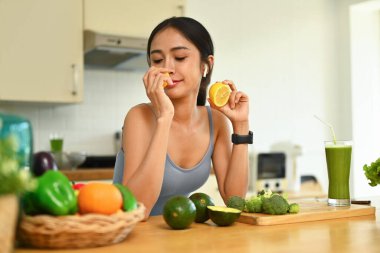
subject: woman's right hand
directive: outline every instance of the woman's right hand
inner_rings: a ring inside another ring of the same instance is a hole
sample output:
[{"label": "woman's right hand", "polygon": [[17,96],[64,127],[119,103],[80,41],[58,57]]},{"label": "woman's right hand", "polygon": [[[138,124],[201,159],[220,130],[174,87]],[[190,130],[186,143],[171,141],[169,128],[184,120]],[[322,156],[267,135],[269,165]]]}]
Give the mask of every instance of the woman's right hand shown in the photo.
[{"label": "woman's right hand", "polygon": [[151,102],[156,114],[157,118],[169,116],[173,117],[174,113],[174,108],[172,103],[169,97],[165,94],[164,87],[164,82],[167,82],[168,86],[173,84],[171,78],[165,73],[172,73],[173,71],[172,69],[164,68],[160,68],[152,66],[148,70],[145,74],[143,78],[144,85],[146,90],[146,93]]}]

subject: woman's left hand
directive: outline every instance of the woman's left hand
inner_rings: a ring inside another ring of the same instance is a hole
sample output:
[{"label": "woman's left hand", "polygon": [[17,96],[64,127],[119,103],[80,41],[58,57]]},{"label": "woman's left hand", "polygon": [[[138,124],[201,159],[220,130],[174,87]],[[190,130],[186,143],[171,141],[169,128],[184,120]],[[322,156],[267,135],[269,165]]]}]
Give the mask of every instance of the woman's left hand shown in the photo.
[{"label": "woman's left hand", "polygon": [[220,111],[228,117],[232,123],[234,123],[248,121],[249,105],[249,96],[244,93],[240,91],[237,91],[235,84],[230,80],[225,80],[221,83],[228,84],[231,89],[231,93],[228,101],[227,104],[222,107],[218,107],[212,102],[210,98],[208,98],[208,102],[209,102],[211,107],[215,109]]}]

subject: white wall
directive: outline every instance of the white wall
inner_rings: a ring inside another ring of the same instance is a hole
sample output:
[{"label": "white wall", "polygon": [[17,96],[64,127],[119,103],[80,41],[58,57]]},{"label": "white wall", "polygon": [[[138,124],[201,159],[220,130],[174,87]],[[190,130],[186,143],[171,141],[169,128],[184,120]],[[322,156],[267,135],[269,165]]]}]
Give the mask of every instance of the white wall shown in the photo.
[{"label": "white wall", "polygon": [[353,184],[353,194],[359,196],[380,195],[380,187],[370,187],[367,180],[363,174],[363,164],[369,164],[380,157],[380,72],[380,1],[376,0],[354,5],[350,7],[351,41],[351,62],[352,92],[353,136],[355,152],[353,154],[353,175],[352,180]]},{"label": "white wall", "polygon": [[[216,68],[214,74],[214,79],[230,78],[236,81],[239,87],[251,95],[251,120],[255,135],[255,152],[261,152],[270,148],[273,144],[290,142],[301,145],[303,154],[298,161],[298,174],[314,174],[321,181],[323,188],[327,190],[327,174],[322,140],[332,139],[328,130],[311,116],[316,114],[333,124],[338,139],[354,139],[354,145],[351,178],[352,187],[351,192],[353,198],[379,194],[380,188],[370,188],[362,170],[364,164],[373,161],[380,156],[380,124],[379,120],[380,110],[380,70],[380,23],[379,0],[324,0],[292,1],[272,0],[268,1],[252,0],[241,1],[232,8],[229,3],[216,0],[188,0],[188,12],[207,26],[212,33],[216,46]],[[350,8],[359,2],[372,8],[371,15],[363,14],[350,15]],[[231,49],[231,45],[236,45],[235,49]],[[212,8],[215,4],[219,8]]]},{"label": "white wall", "polygon": [[[238,1],[202,0],[187,0],[186,15],[196,18],[208,28],[214,40],[216,62],[212,81],[227,79],[233,79],[239,88],[249,94],[251,99],[250,108],[251,128],[255,134],[254,152],[267,152],[273,144],[280,142],[289,142],[301,145],[303,154],[298,161],[299,174],[314,174],[321,181],[323,188],[327,190],[327,177],[324,153],[323,141],[331,138],[328,129],[312,117],[314,113],[333,124],[339,139],[352,139],[351,116],[350,53],[349,34],[349,5],[359,0],[310,0],[306,1],[292,0],[242,0]],[[50,106],[44,105],[4,104],[0,105],[3,110],[20,114],[31,118],[34,128],[36,150],[48,149],[48,134],[53,131],[64,133],[66,150],[84,150],[91,153],[106,154],[113,153],[112,135],[121,127],[125,114],[132,105],[147,101],[141,81],[143,73],[139,72],[127,73],[85,70],[85,103],[78,105]]]},{"label": "white wall", "polygon": [[251,100],[251,127],[255,133],[254,148],[256,152],[268,151],[273,144],[279,142],[290,142],[301,145],[303,154],[297,162],[300,174],[315,174],[327,190],[327,176],[325,163],[323,141],[331,138],[327,129],[312,116],[316,114],[332,123],[335,127],[339,139],[351,138],[350,132],[341,128],[340,121],[349,121],[349,118],[336,118],[343,98],[335,95],[340,91],[337,85],[336,61],[337,63],[335,28],[335,6],[333,1],[327,0],[290,1],[274,0],[269,1],[241,0],[231,8],[231,1],[207,0],[188,0],[187,13],[202,22],[209,30],[214,40],[216,49],[215,55],[216,61],[213,80],[231,79],[235,81],[239,89],[249,93]]}]

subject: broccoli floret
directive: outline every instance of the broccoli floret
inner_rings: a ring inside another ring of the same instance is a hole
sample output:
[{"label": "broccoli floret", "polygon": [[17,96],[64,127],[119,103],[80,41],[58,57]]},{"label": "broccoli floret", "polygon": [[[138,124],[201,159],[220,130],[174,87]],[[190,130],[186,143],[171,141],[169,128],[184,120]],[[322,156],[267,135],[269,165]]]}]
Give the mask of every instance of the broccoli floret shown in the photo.
[{"label": "broccoli floret", "polygon": [[245,201],[245,211],[251,213],[261,213],[262,211],[262,200],[260,196],[253,196]]},{"label": "broccoli floret", "polygon": [[260,196],[265,194],[267,192],[263,189],[257,193],[257,196]]},{"label": "broccoli floret", "polygon": [[267,190],[262,190],[259,192],[258,192],[257,196],[264,197],[268,198],[268,197],[272,196],[273,192],[269,189]]},{"label": "broccoli floret", "polygon": [[366,178],[369,180],[369,185],[373,187],[379,184],[380,184],[380,158],[373,162],[369,165],[365,164],[363,167],[363,169],[365,173]]},{"label": "broccoli floret", "polygon": [[267,198],[263,198],[263,212],[269,214],[273,214],[278,215],[285,214],[287,213],[289,209],[289,205],[286,199],[282,197],[283,196],[277,194],[273,194],[271,197]]},{"label": "broccoli floret", "polygon": [[239,196],[232,196],[228,199],[227,203],[227,207],[235,208],[241,211],[243,211],[245,207],[245,202],[244,198],[243,198]]},{"label": "broccoli floret", "polygon": [[289,209],[288,212],[292,214],[294,214],[298,213],[300,208],[299,205],[300,204],[294,203],[293,203],[289,205]]}]

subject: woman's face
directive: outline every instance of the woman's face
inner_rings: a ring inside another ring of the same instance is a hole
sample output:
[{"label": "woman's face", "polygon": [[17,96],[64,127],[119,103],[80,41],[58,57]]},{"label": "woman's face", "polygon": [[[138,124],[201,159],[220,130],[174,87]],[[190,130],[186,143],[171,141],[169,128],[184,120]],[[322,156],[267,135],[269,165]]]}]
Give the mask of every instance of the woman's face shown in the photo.
[{"label": "woman's face", "polygon": [[173,81],[173,86],[169,86],[165,89],[167,94],[174,98],[183,95],[189,94],[189,92],[196,95],[198,93],[202,70],[200,59],[200,51],[176,29],[169,27],[157,33],[152,41],[150,55],[150,62],[151,66],[168,68],[174,71],[169,75]]}]

